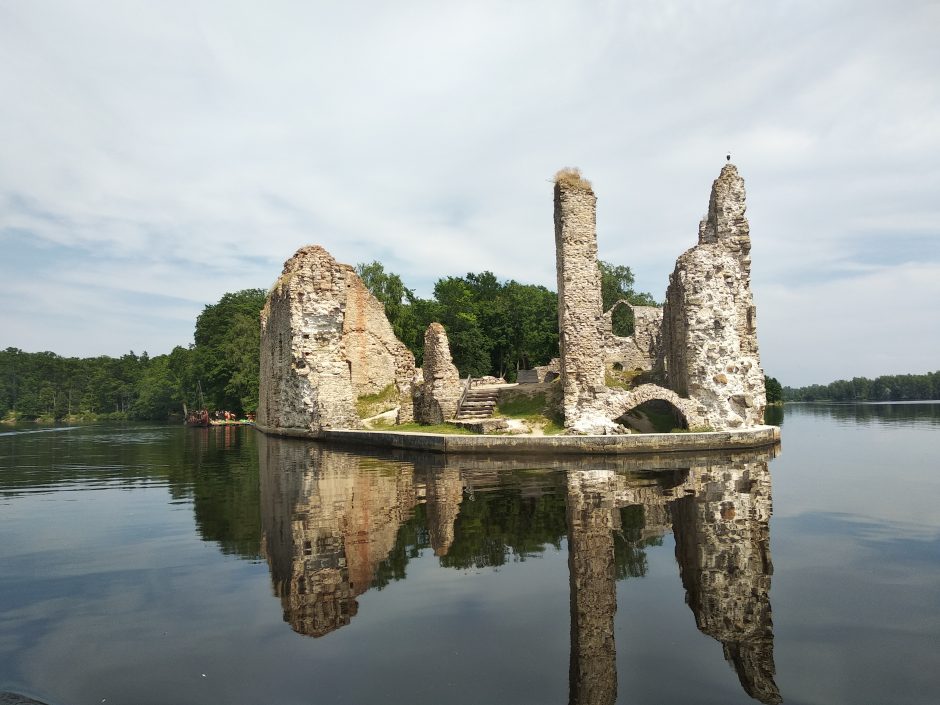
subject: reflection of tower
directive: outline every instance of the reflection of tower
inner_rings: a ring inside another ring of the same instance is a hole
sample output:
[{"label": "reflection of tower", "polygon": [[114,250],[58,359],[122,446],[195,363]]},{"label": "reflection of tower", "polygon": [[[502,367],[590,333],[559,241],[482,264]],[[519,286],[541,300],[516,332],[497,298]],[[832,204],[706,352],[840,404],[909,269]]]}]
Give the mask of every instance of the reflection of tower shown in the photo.
[{"label": "reflection of tower", "polygon": [[394,545],[399,527],[412,511],[415,499],[412,468],[406,464],[393,468],[369,469],[361,457],[327,449],[322,446],[260,436],[263,549],[271,568],[274,591],[281,600],[285,619],[300,634],[322,636],[348,623],[359,607],[356,598],[370,587],[378,564],[387,557]]},{"label": "reflection of tower", "polygon": [[454,524],[460,509],[463,492],[463,483],[458,470],[454,467],[429,470],[427,478],[427,525],[430,543],[435,555],[442,556],[447,554],[454,540]]},{"label": "reflection of tower", "polygon": [[739,461],[693,470],[694,494],[672,503],[673,529],[676,542],[676,554],[687,601],[694,614],[699,629],[722,643],[725,657],[735,670],[745,691],[763,703],[780,703],[782,699],[774,681],[773,638],[769,594],[772,570],[769,548],[769,520],[771,513],[770,475],[766,458],[748,458],[749,462]]},{"label": "reflection of tower", "polygon": [[569,471],[567,494],[569,567],[571,618],[571,644],[569,690],[569,703],[581,705],[597,705],[615,703],[617,691],[616,657],[614,638],[614,618],[616,610],[616,599],[613,532],[618,515],[614,510],[614,494],[610,485],[617,477],[612,471]]}]

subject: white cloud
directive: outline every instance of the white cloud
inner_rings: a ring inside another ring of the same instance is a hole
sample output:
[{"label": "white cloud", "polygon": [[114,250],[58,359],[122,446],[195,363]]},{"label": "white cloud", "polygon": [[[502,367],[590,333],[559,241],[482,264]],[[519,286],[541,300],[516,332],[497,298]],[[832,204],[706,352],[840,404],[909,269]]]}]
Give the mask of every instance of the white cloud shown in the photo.
[{"label": "white cloud", "polygon": [[[7,97],[0,119],[3,144],[0,165],[0,247],[6,250],[52,242],[74,253],[74,272],[46,280],[45,289],[65,297],[86,286],[88,330],[107,307],[100,283],[119,290],[215,300],[226,291],[269,284],[297,246],[318,241],[344,262],[380,260],[425,295],[437,276],[490,269],[500,276],[554,286],[550,177],[561,166],[579,165],[596,185],[601,256],[633,266],[639,287],[661,298],[675,257],[693,243],[710,184],[729,148],[748,182],[755,282],[767,360],[794,358],[793,338],[768,331],[782,286],[817,281],[877,259],[877,248],[859,249],[860,235],[883,235],[887,254],[896,238],[921,237],[927,261],[938,261],[940,164],[940,57],[934,35],[940,14],[935,3],[793,3],[547,2],[444,4],[422,1],[395,3],[151,3],[102,1],[91,6],[48,2],[0,4],[0,90]],[[133,314],[108,313],[110,337],[86,335],[43,324],[41,306],[26,289],[19,294],[35,318],[4,326],[9,344],[87,354],[139,347]],[[836,310],[854,305],[852,280],[840,276],[825,292]],[[192,328],[169,316],[159,339],[185,342]],[[49,274],[7,270],[0,258],[0,276],[9,281]],[[888,350],[875,344],[865,350],[874,367]],[[859,352],[833,342],[834,354],[857,359]],[[912,298],[926,301],[930,284],[918,282]]]}]

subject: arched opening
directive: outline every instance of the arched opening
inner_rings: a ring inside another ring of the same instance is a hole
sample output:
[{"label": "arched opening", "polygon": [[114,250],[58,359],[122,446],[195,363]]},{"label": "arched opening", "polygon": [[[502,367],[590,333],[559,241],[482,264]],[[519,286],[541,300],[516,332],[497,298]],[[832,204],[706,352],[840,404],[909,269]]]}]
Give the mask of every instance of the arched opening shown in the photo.
[{"label": "arched opening", "polygon": [[633,308],[626,300],[620,300],[613,305],[611,309],[611,331],[615,336],[622,337],[628,337],[633,335],[635,328],[635,320]]},{"label": "arched opening", "polygon": [[658,399],[654,399],[636,406],[615,420],[617,422],[638,433],[667,433],[676,429],[688,429],[688,422],[684,415],[678,408],[668,401]]}]

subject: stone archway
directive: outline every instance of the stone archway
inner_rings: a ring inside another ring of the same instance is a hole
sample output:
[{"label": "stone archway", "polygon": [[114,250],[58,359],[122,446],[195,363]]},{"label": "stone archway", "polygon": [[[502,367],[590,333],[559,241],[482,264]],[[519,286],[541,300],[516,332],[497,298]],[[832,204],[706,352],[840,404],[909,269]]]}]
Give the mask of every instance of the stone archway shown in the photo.
[{"label": "stone archway", "polygon": [[653,401],[659,401],[664,402],[674,408],[685,422],[688,428],[692,428],[704,425],[693,400],[683,398],[671,390],[652,384],[644,384],[632,390],[626,391],[618,391],[609,395],[605,401],[604,412],[608,419],[613,420],[620,418],[643,404]]}]

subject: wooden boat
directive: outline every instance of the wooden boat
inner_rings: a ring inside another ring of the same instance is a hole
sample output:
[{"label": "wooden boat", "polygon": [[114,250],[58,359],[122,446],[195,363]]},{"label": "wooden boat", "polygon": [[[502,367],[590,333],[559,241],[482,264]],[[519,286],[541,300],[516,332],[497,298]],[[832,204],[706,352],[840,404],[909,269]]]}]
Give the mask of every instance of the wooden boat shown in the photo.
[{"label": "wooden boat", "polygon": [[208,427],[210,424],[209,412],[205,409],[193,411],[187,414],[184,423],[186,426],[195,427]]},{"label": "wooden boat", "polygon": [[208,427],[210,424],[210,417],[207,409],[206,409],[204,396],[200,381],[197,381],[196,396],[196,400],[200,407],[192,411],[188,410],[185,402],[183,403],[184,415],[184,425],[191,427]]}]

